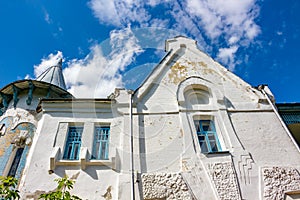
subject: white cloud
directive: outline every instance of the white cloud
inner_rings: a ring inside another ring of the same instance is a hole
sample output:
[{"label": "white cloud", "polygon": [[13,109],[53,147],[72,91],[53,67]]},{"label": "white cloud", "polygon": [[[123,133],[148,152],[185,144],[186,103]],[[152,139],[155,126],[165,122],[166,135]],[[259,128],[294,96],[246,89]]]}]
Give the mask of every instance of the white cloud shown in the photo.
[{"label": "white cloud", "polygon": [[218,60],[224,63],[227,63],[229,67],[229,70],[233,70],[234,69],[235,53],[237,52],[238,48],[237,46],[232,46],[228,48],[220,48],[217,56]]},{"label": "white cloud", "polygon": [[100,0],[96,0],[98,1],[91,1],[90,0],[89,5],[93,11],[94,14],[96,18],[97,18],[103,23],[109,24],[117,26],[121,25],[120,20],[118,16],[117,10],[116,10],[114,1]]},{"label": "white cloud", "polygon": [[213,39],[224,35],[225,39],[229,39],[233,36],[245,41],[250,42],[260,33],[260,29],[258,25],[254,21],[258,14],[259,10],[255,0],[242,0],[244,1],[236,0],[216,0],[212,1],[206,0],[187,0],[187,10],[191,15],[193,17],[199,18],[200,20],[199,24],[205,29],[206,35]]},{"label": "white cloud", "polygon": [[68,63],[68,67],[63,70],[67,86],[72,94],[76,97],[82,97],[86,98],[89,97],[93,98],[98,97],[106,97],[113,92],[116,87],[123,87],[122,77],[120,73],[134,60],[135,56],[142,51],[139,46],[137,41],[130,28],[127,28],[120,31],[115,30],[111,32],[110,37],[111,52],[107,55],[103,55],[103,47],[101,44],[97,44],[91,47],[91,52],[86,58],[79,60],[73,60]]},{"label": "white cloud", "polygon": [[277,31],[276,34],[279,35],[283,35],[283,32],[281,31]]},{"label": "white cloud", "polygon": [[[110,31],[110,38],[99,44],[95,44],[90,47],[90,52],[84,59],[73,59],[64,64],[66,66],[63,70],[63,72],[68,91],[78,98],[105,98],[114,91],[115,88],[124,86],[123,72],[127,70],[127,66],[133,63],[138,55],[148,48],[154,48],[163,52],[163,48],[159,49],[158,46],[163,46],[164,41],[161,37],[153,38],[152,35],[163,35],[167,37],[176,35],[176,33],[167,29],[153,28],[148,28],[132,29],[128,27],[123,29]],[[36,77],[38,76],[48,68],[54,65],[56,65],[59,59],[64,59],[62,52],[59,51],[55,54],[50,54],[46,57],[42,59],[40,64],[34,66],[34,73]],[[130,71],[134,71],[134,69],[130,69]],[[30,78],[28,75],[26,78]]]},{"label": "white cloud", "polygon": [[40,64],[38,65],[34,65],[34,74],[36,78],[49,68],[49,67],[57,65],[58,61],[63,58],[63,55],[61,51],[57,51],[57,53],[55,54],[50,53],[47,57],[42,59]]},{"label": "white cloud", "polygon": [[88,4],[93,11],[94,14],[96,18],[98,18],[101,23],[109,24],[117,26],[121,26],[126,27],[129,23],[134,22],[136,22],[140,24],[144,24],[146,22],[150,20],[150,15],[149,17],[147,10],[141,5],[145,4],[138,0],[127,0],[119,1],[113,0],[109,1],[105,0],[93,0],[88,3]]},{"label": "white cloud", "polygon": [[[145,1],[137,0],[113,0],[109,1],[103,0],[91,0],[89,4],[96,18],[102,23],[116,26],[117,27],[126,27],[130,24],[133,24],[137,27],[160,27],[174,29],[184,35],[191,36],[197,40],[200,48],[210,53],[213,48],[227,48],[231,49],[233,45],[240,47],[247,47],[253,42],[255,37],[261,32],[260,28],[255,21],[259,13],[259,7],[256,2],[258,0],[216,0],[212,1],[208,0],[177,0],[173,1],[167,0],[163,1],[155,0],[149,0]],[[153,11],[154,7],[165,11],[157,13]],[[230,64],[225,62],[224,64]]]},{"label": "white cloud", "polygon": [[[123,87],[122,77],[120,73],[126,69],[126,67],[134,61],[136,55],[140,54],[142,50],[139,45],[137,40],[130,27],[120,30],[113,30],[110,34],[109,40],[102,43],[93,45],[90,49],[90,53],[83,59],[75,59],[71,60],[67,63],[67,67],[63,69],[63,73],[68,90],[71,93],[78,98],[105,98],[114,91],[115,88],[119,87]],[[34,75],[37,77],[43,72],[50,67],[57,64],[58,60],[63,59],[63,53],[59,51],[55,54],[50,54],[45,58],[43,58],[40,64],[34,66]],[[111,47],[111,51],[106,55],[103,54],[103,47],[105,49],[108,41]],[[27,74],[26,78],[30,78]]]},{"label": "white cloud", "polygon": [[[205,51],[211,53],[212,49],[218,48],[219,50],[216,56],[219,61],[228,66],[232,71],[237,63],[236,54],[239,48],[246,47],[253,42],[255,37],[260,33],[260,27],[254,22],[259,12],[259,8],[256,4],[256,0],[216,0],[212,1],[208,0],[177,0],[173,1],[167,0],[162,1],[158,0],[148,0],[144,1],[138,0],[91,0],[88,4],[92,10],[94,15],[101,23],[114,26],[123,30],[112,30],[109,39],[100,44],[94,44],[90,49],[90,53],[83,59],[74,59],[68,62],[66,67],[63,71],[68,89],[75,97],[93,98],[100,97],[105,97],[111,93],[117,87],[123,87],[122,73],[135,59],[144,49],[149,48],[164,49],[164,40],[179,34],[189,36],[196,39],[200,48]],[[63,58],[63,53],[59,51],[55,54],[51,54],[41,60],[40,64],[34,66],[34,75],[37,77],[49,67],[56,65],[59,60]],[[49,15],[45,10],[45,22],[52,23]],[[155,8],[159,8],[165,12],[154,12]],[[137,28],[139,30],[131,30],[130,25]],[[107,52],[107,46],[110,46],[110,52]],[[61,27],[58,31],[62,31]]]},{"label": "white cloud", "polygon": [[49,24],[53,23],[52,22],[52,21],[48,12],[44,9],[43,8],[44,16],[44,20]]},{"label": "white cloud", "polygon": [[235,36],[231,36],[228,41],[229,44],[231,45],[237,43],[239,41],[239,37]]}]

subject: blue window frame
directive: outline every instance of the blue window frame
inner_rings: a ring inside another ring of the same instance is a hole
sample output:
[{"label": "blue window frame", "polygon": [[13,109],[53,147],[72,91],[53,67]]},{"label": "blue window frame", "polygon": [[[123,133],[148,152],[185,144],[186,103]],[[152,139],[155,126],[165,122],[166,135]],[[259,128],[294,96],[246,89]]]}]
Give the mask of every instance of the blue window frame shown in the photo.
[{"label": "blue window frame", "polygon": [[214,124],[214,121],[210,120],[197,120],[199,121],[195,121],[196,131],[197,129],[197,134],[202,153],[216,152],[221,151],[221,147],[217,136]]},{"label": "blue window frame", "polygon": [[66,143],[65,150],[64,154],[63,159],[72,160],[78,160],[79,158],[80,149],[81,145],[81,140],[83,129],[83,127],[69,127],[67,140]]},{"label": "blue window frame", "polygon": [[110,128],[108,127],[95,127],[94,143],[93,146],[92,159],[102,160],[106,160],[108,159],[109,145],[109,136]]}]

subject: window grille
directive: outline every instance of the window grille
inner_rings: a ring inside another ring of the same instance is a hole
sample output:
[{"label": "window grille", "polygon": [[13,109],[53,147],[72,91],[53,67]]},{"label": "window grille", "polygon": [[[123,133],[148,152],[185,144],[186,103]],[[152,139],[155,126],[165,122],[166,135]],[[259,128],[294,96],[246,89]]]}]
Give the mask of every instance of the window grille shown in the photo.
[{"label": "window grille", "polygon": [[106,160],[108,159],[109,143],[109,136],[110,128],[108,127],[97,127],[95,128],[94,143],[93,148],[92,159],[102,160]]},{"label": "window grille", "polygon": [[79,158],[80,149],[81,145],[81,140],[83,129],[83,127],[69,127],[67,140],[63,159],[72,160],[78,160]]}]

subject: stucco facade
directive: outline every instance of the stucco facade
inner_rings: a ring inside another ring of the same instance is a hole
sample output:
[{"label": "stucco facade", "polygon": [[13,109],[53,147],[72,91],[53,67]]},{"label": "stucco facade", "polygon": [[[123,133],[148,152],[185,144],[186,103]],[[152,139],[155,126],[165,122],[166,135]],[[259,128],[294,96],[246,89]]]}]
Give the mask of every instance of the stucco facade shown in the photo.
[{"label": "stucco facade", "polygon": [[[300,159],[299,148],[275,108],[273,95],[267,86],[253,87],[248,84],[219,64],[198,49],[195,41],[184,37],[177,37],[166,41],[166,55],[136,91],[117,89],[106,99],[76,99],[64,94],[63,88],[49,98],[38,99],[46,95],[36,91],[34,103],[28,105],[24,103],[28,97],[28,87],[24,94],[20,93],[16,94],[20,100],[15,106],[13,96],[5,108],[0,120],[2,127],[0,159],[8,161],[1,163],[2,174],[7,175],[14,157],[11,152],[14,144],[10,143],[15,128],[7,122],[10,116],[15,119],[19,114],[21,122],[32,123],[30,133],[23,137],[28,139],[22,144],[27,150],[24,159],[19,162],[24,166],[18,168],[20,181],[19,188],[23,199],[36,199],[41,192],[47,192],[56,188],[53,179],[67,175],[76,181],[72,192],[84,199],[145,199],[149,200],[162,199],[288,199],[299,198],[300,184]],[[70,133],[73,128],[78,135],[76,142],[70,139]],[[22,135],[15,130],[15,135]]]}]

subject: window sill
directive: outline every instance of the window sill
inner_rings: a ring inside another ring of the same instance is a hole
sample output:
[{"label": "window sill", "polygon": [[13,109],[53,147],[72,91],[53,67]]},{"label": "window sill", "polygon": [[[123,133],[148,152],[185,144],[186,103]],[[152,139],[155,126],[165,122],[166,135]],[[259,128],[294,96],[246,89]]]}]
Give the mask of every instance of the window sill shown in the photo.
[{"label": "window sill", "polygon": [[230,158],[231,156],[231,155],[230,151],[219,151],[217,152],[211,152],[201,153],[202,155],[203,156],[210,159],[217,158],[222,158],[220,157],[224,158],[229,156]]},{"label": "window sill", "polygon": [[112,168],[113,169],[115,169],[115,158],[113,157],[107,160],[92,160],[88,159],[88,152],[87,148],[83,147],[81,147],[80,152],[81,157],[77,160],[71,160],[59,159],[60,157],[61,152],[59,147],[55,147],[52,152],[51,156],[50,157],[50,166],[49,173],[54,171],[57,165],[58,166],[80,166],[82,170],[85,170],[87,166],[108,166]]},{"label": "window sill", "polygon": [[218,151],[216,152],[206,152],[202,154],[228,154],[231,152],[227,151]]}]

